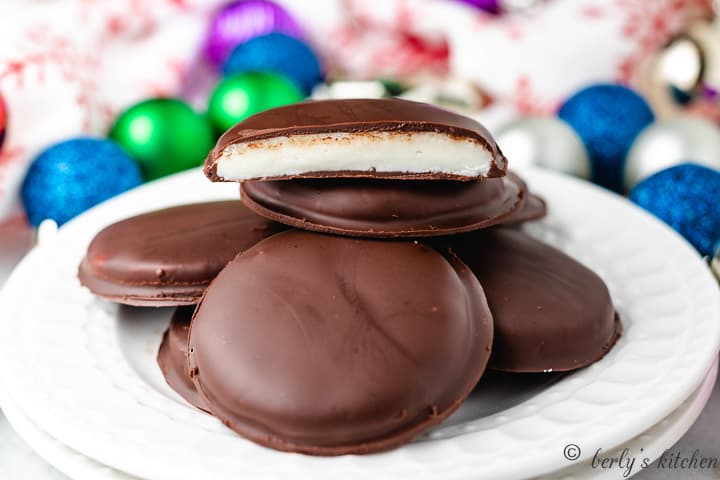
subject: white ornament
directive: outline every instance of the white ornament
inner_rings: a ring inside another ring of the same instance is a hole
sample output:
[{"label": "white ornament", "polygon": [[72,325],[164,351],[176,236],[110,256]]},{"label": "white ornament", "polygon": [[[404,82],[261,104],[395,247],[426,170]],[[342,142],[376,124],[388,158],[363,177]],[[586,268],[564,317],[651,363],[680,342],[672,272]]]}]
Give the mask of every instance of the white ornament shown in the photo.
[{"label": "white ornament", "polygon": [[495,138],[508,160],[510,168],[517,166],[536,165],[585,179],[589,179],[591,175],[591,166],[587,151],[580,138],[571,127],[561,120],[554,117],[526,117],[515,121],[500,129]]},{"label": "white ornament", "polygon": [[720,170],[720,129],[708,121],[697,117],[680,116],[660,121],[645,128],[634,142],[628,153],[624,169],[624,180],[625,188],[629,190],[643,179],[659,171],[671,166],[687,162],[696,163]]},{"label": "white ornament", "polygon": [[385,96],[386,90],[383,84],[378,81],[337,81],[330,84],[321,84],[315,87],[312,93],[312,98],[317,100],[326,99],[340,99],[369,98],[376,99]]}]

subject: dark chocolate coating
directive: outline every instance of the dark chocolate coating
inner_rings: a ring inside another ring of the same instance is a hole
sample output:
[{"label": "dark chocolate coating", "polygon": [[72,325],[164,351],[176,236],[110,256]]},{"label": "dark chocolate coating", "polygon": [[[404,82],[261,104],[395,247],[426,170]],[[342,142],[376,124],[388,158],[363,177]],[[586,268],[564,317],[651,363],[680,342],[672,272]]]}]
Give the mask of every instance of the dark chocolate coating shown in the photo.
[{"label": "dark chocolate coating", "polygon": [[530,192],[526,192],[521,207],[512,212],[499,223],[502,225],[515,225],[540,219],[547,215],[547,207],[543,198]]},{"label": "dark chocolate coating", "polygon": [[[341,132],[346,133],[381,132],[436,132],[463,139],[472,139],[485,147],[492,157],[491,166],[488,177],[503,177],[507,169],[507,160],[486,128],[471,118],[424,103],[393,98],[378,99],[311,100],[263,111],[240,122],[224,133],[206,159],[204,171],[212,181],[224,181],[217,174],[217,160],[228,145],[243,143],[284,136]],[[473,180],[477,178],[430,172],[424,173],[359,171],[327,172],[310,172],[282,178],[353,177],[411,179],[448,179]]]},{"label": "dark chocolate coating", "polygon": [[136,216],[113,224],[98,233],[89,246],[86,255],[79,267],[79,281],[97,295],[119,303],[138,306],[177,306],[197,303],[209,283],[234,256],[266,237],[283,229],[283,226],[255,214],[237,201],[228,201],[193,204],[165,209]]},{"label": "dark chocolate coating", "polygon": [[215,416],[238,433],[258,443],[276,449],[318,455],[360,454],[388,449],[410,441],[416,435],[447,417],[463,402],[485,369],[492,343],[492,319],[480,284],[467,267],[449,252],[446,257],[418,242],[362,240],[295,230],[274,235],[241,254],[221,272],[208,289],[195,314],[190,331],[190,368],[194,383]]},{"label": "dark chocolate coating", "polygon": [[207,412],[208,409],[202,397],[198,394],[190,377],[188,364],[187,349],[190,322],[194,311],[194,306],[184,306],[176,309],[172,317],[168,330],[164,333],[157,357],[158,364],[168,385],[186,401],[197,408]]},{"label": "dark chocolate coating", "polygon": [[508,171],[507,178],[518,184],[525,193],[521,207],[510,213],[507,217],[503,218],[501,224],[506,225],[512,225],[540,219],[547,215],[547,206],[543,198],[530,192],[526,183],[521,177],[512,171]]},{"label": "dark chocolate coating", "polygon": [[493,351],[489,367],[498,370],[517,372],[568,371],[586,366],[602,358],[616,342],[622,329],[606,285],[594,272],[560,251],[537,240],[520,231],[506,228],[495,228],[441,240],[470,267],[484,288],[494,320],[495,332]]},{"label": "dark chocolate coating", "polygon": [[302,229],[351,236],[374,237],[408,237],[444,235],[487,227],[501,222],[522,206],[524,193],[512,180],[503,178],[478,180],[472,182],[335,178],[337,179],[304,179],[269,181],[246,181],[241,184],[241,198],[248,207],[264,217]]}]

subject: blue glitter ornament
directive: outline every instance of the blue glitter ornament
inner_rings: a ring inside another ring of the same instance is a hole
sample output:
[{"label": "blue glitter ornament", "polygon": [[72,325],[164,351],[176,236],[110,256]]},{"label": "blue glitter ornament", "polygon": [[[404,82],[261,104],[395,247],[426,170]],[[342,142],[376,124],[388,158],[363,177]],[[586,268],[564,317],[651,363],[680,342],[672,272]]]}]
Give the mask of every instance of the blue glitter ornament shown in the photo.
[{"label": "blue glitter ornament", "polygon": [[32,225],[36,226],[46,219],[53,219],[57,224],[61,225],[94,205],[141,184],[142,176],[138,166],[120,147],[111,141],[91,138],[78,138],[59,143],[45,150],[35,158],[28,171],[21,187],[21,197],[28,219]]},{"label": "blue glitter ornament", "polygon": [[720,241],[720,172],[695,164],[686,163],[663,170],[647,178],[634,187],[630,194],[630,199],[662,220],[681,234],[703,255],[712,256]]},{"label": "blue glitter ornament", "polygon": [[614,191],[621,191],[624,159],[633,141],[640,132],[644,128],[654,120],[654,116],[646,101],[639,95],[630,89],[619,85],[609,84],[599,84],[584,89],[576,93],[561,106],[558,116],[572,126],[582,139],[590,155],[593,169],[593,181]]},{"label": "blue glitter ornament", "polygon": [[305,43],[300,40],[284,34],[275,32],[253,38],[237,46],[230,54],[223,68],[224,76],[251,71],[262,71],[278,73],[287,77],[295,83],[306,95],[310,93],[314,86],[322,81],[322,73],[320,64],[316,55]]}]

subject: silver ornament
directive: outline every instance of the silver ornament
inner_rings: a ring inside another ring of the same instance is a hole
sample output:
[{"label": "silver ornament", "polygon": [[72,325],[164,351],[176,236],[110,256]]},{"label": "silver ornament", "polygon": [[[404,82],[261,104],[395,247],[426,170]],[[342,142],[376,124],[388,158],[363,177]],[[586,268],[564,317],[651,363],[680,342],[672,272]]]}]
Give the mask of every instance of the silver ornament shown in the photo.
[{"label": "silver ornament", "polygon": [[664,49],[660,54],[658,59],[657,72],[659,79],[666,88],[673,88],[689,97],[693,95],[695,89],[700,85],[705,68],[705,55],[701,46],[696,40],[684,33],[675,37]]},{"label": "silver ornament", "polygon": [[589,179],[591,174],[591,166],[589,157],[586,149],[580,138],[570,126],[560,119],[553,117],[526,117],[515,121],[500,129],[495,136],[498,144],[508,159],[510,167],[534,165],[569,174],[580,178]]},{"label": "silver ornament", "polygon": [[487,99],[481,90],[473,83],[463,79],[451,78],[439,80],[428,79],[410,88],[398,96],[398,98],[430,103],[467,114],[470,114],[485,107],[487,103]]},{"label": "silver ornament", "polygon": [[717,88],[718,70],[718,43],[720,39],[716,28],[706,22],[694,22],[686,30],[672,38],[667,44],[641,64],[636,79],[636,85],[650,104],[657,118],[669,118],[682,112],[688,103],[703,97],[706,87]]},{"label": "silver ornament", "polygon": [[717,16],[712,22],[699,22],[691,26],[688,33],[698,44],[702,53],[702,84],[716,90],[720,89],[720,21]]},{"label": "silver ornament", "polygon": [[530,12],[539,8],[545,0],[499,0],[500,10],[504,12],[523,13]]},{"label": "silver ornament", "polygon": [[712,123],[701,118],[686,116],[680,116],[656,122],[644,129],[633,143],[627,155],[624,170],[624,180],[625,188],[629,190],[643,179],[659,171],[671,166],[687,162],[696,163],[720,170],[720,129]]},{"label": "silver ornament", "polygon": [[720,251],[718,251],[715,255],[710,262],[711,269],[713,272],[717,280],[720,281]]},{"label": "silver ornament", "polygon": [[316,100],[335,99],[366,98],[376,99],[385,96],[387,92],[383,84],[378,81],[336,81],[329,84],[320,84],[315,87],[312,93],[312,98]]},{"label": "silver ornament", "polygon": [[58,225],[54,220],[50,219],[44,219],[39,225],[36,232],[35,237],[35,244],[44,245],[48,244],[55,240],[58,233]]}]

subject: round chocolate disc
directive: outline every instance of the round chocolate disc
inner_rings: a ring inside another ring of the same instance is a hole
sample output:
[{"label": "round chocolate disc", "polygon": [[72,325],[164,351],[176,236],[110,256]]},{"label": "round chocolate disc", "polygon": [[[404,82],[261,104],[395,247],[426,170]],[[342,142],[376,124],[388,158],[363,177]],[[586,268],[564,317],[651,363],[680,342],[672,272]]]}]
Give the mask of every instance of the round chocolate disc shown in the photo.
[{"label": "round chocolate disc", "polygon": [[184,306],[176,309],[172,317],[168,330],[164,333],[157,357],[157,361],[165,379],[169,386],[184,399],[192,405],[204,411],[209,411],[202,397],[198,394],[190,377],[187,359],[187,347],[190,322],[195,308],[191,306]]},{"label": "round chocolate disc", "polygon": [[113,224],[98,233],[89,246],[85,257],[80,265],[78,275],[81,283],[97,295],[119,303],[140,306],[177,306],[197,303],[209,283],[232,258],[264,238],[285,228],[281,225],[268,220],[250,211],[238,200],[184,205],[143,214]]},{"label": "round chocolate disc", "polygon": [[622,329],[607,288],[599,276],[564,253],[514,229],[496,228],[453,237],[444,241],[474,272],[484,289],[493,315],[495,329],[494,346],[489,368],[515,372],[533,372],[566,371],[586,366],[602,358],[616,342]]},{"label": "round chocolate disc", "polygon": [[246,181],[241,184],[241,198],[248,207],[261,215],[273,220],[303,229],[349,236],[376,237],[408,237],[444,235],[487,227],[499,223],[522,206],[524,192],[516,182],[507,178],[494,178],[467,182],[435,180],[404,180],[336,178],[332,179],[304,179],[265,181]]},{"label": "round chocolate disc", "polygon": [[213,414],[238,433],[261,444],[276,449],[318,455],[362,454],[399,446],[450,415],[466,399],[486,367],[492,342],[492,319],[480,284],[468,268],[452,254],[445,256],[418,242],[362,240],[291,230],[268,238],[234,259],[212,283],[198,307],[190,329],[190,367],[193,381]]}]

